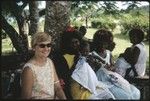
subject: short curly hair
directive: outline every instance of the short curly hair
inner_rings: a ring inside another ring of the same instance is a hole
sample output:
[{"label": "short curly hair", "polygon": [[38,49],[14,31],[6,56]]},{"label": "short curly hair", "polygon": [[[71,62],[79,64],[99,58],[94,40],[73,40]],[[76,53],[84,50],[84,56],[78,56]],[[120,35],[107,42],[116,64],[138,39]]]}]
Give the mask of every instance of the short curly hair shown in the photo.
[{"label": "short curly hair", "polygon": [[100,29],[96,31],[93,37],[93,49],[96,50],[101,46],[104,44],[102,43],[109,43],[107,44],[112,43],[113,39],[113,34],[108,30],[104,29]]},{"label": "short curly hair", "polygon": [[141,29],[137,28],[132,28],[129,32],[129,37],[133,37],[131,36],[137,37],[138,41],[138,43],[142,42],[144,39],[144,33]]},{"label": "short curly hair", "polygon": [[71,31],[64,31],[61,35],[61,47],[62,51],[68,51],[70,48],[71,41],[73,38],[78,39],[81,44],[82,39],[81,34],[79,31],[75,30]]}]

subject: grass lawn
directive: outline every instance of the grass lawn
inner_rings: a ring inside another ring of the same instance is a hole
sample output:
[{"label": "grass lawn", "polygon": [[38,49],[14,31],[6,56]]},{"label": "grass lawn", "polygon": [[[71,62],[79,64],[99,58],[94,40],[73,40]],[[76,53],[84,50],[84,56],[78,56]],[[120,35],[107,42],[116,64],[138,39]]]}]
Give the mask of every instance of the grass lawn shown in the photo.
[{"label": "grass lawn", "polygon": [[[5,38],[7,39],[2,39],[2,55],[4,53],[8,53],[13,51],[13,46],[11,41],[10,38]],[[15,49],[14,48],[14,50],[15,50]]]}]

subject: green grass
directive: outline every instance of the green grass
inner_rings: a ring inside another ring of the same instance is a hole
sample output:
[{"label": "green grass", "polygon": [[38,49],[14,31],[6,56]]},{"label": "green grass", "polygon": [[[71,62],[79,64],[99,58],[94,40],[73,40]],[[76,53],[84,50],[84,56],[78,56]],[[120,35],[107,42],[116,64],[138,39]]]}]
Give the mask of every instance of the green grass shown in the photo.
[{"label": "green grass", "polygon": [[7,39],[2,39],[2,55],[4,53],[8,53],[13,51],[13,48],[15,50],[13,47],[12,43],[10,39],[11,38],[5,38]]},{"label": "green grass", "polygon": [[89,39],[93,39],[93,35],[97,30],[98,29],[90,28],[86,30],[88,31],[87,32],[85,36],[85,37]]}]

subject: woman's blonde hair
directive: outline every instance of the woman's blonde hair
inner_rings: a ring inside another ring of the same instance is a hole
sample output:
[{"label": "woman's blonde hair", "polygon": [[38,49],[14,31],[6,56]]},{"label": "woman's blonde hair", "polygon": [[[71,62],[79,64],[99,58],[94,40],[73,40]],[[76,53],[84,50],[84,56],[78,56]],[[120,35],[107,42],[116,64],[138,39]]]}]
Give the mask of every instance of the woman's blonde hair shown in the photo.
[{"label": "woman's blonde hair", "polygon": [[50,41],[51,41],[51,37],[48,33],[44,32],[39,32],[37,33],[32,36],[31,42],[31,46],[33,49],[36,45],[37,44],[41,42]]}]

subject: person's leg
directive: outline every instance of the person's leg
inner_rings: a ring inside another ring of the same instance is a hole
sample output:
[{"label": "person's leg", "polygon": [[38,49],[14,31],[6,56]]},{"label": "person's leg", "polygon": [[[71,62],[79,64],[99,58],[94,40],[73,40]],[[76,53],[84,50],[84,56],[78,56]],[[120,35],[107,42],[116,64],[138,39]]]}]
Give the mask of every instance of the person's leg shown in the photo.
[{"label": "person's leg", "polygon": [[128,99],[131,99],[131,97],[130,93],[125,92],[124,90],[116,86],[114,86],[108,89],[112,92],[112,93],[116,99],[124,99],[122,100],[126,99],[124,100]]},{"label": "person's leg", "polygon": [[132,97],[132,99],[139,100],[140,100],[140,90],[138,89],[133,85],[131,85]]}]

